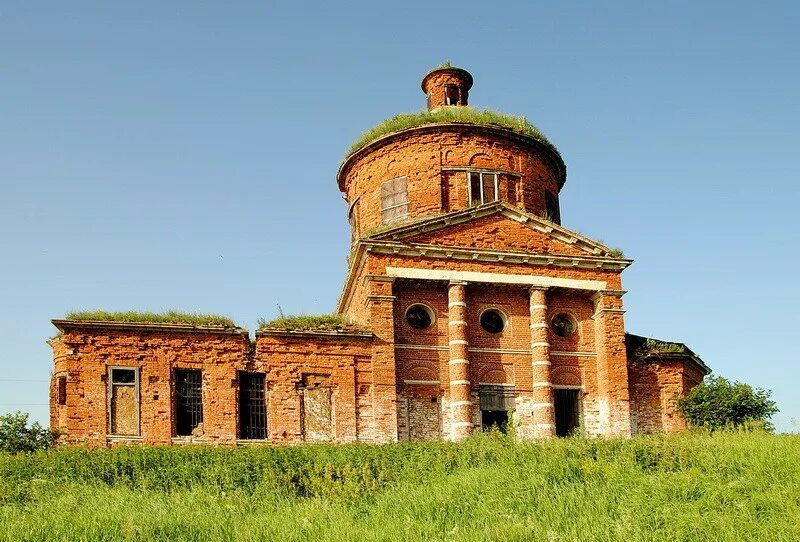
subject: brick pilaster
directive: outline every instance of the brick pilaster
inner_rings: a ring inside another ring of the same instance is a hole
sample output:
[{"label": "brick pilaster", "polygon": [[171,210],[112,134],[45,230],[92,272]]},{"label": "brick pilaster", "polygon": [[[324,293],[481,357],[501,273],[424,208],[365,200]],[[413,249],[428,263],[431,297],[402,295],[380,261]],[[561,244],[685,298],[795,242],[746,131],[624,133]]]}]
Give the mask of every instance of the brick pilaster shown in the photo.
[{"label": "brick pilaster", "polygon": [[553,393],[551,372],[550,347],[548,341],[547,306],[546,301],[546,289],[538,288],[530,288],[530,315],[532,362],[532,391],[533,435],[537,438],[550,438],[555,434]]},{"label": "brick pilaster", "polygon": [[397,392],[394,333],[394,304],[395,298],[392,294],[392,279],[387,277],[382,279],[374,278],[368,283],[368,303],[370,324],[376,338],[373,342],[372,355],[372,387],[373,419],[375,440],[379,442],[394,442],[398,441]]},{"label": "brick pilaster", "polygon": [[627,355],[625,346],[624,311],[622,307],[622,291],[601,291],[594,296],[595,310],[594,314],[597,357],[598,400],[600,404],[600,426],[603,433],[608,435],[631,436],[630,405]]},{"label": "brick pilaster", "polygon": [[467,332],[465,282],[451,282],[448,291],[448,310],[449,318],[448,325],[449,347],[449,386],[450,440],[459,441],[470,435],[473,430],[470,372]]}]

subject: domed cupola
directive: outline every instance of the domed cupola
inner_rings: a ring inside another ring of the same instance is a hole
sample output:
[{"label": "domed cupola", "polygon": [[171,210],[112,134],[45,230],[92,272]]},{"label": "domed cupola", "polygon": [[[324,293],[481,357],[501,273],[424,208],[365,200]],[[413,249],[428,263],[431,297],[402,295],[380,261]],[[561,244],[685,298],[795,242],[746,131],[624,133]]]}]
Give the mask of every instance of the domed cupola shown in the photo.
[{"label": "domed cupola", "polygon": [[560,224],[558,194],[566,179],[566,169],[559,153],[541,131],[524,118],[469,106],[469,92],[473,85],[473,77],[466,70],[446,64],[429,71],[422,79],[421,87],[427,98],[427,110],[397,115],[364,132],[351,147],[340,167],[337,177],[339,187],[349,205],[349,218],[354,239],[365,237],[378,230],[423,218],[501,202]]},{"label": "domed cupola", "polygon": [[422,90],[427,95],[427,109],[431,110],[445,106],[468,106],[469,91],[473,84],[473,79],[470,73],[460,68],[452,67],[447,63],[430,71],[424,77],[421,84]]}]

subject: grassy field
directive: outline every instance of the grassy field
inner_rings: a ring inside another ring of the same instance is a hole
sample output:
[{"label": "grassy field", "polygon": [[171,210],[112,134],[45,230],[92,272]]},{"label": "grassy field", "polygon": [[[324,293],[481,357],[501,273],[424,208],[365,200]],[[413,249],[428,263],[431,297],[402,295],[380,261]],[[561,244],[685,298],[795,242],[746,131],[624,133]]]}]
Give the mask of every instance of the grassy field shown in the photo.
[{"label": "grassy field", "polygon": [[738,540],[800,541],[800,437],[750,432],[611,440],[566,439],[543,443],[516,443],[504,437],[482,435],[460,444],[438,443],[425,444],[223,448],[195,447],[121,448],[110,450],[65,449],[30,455],[0,455],[0,541],[155,540],[535,540],[653,540]]}]

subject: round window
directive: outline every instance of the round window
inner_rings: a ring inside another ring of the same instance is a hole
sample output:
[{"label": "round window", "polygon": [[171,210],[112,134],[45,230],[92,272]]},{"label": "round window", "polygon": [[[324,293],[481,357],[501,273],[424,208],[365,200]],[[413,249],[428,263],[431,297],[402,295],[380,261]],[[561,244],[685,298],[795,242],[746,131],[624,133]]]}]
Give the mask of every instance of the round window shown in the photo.
[{"label": "round window", "polygon": [[574,318],[567,314],[564,313],[556,315],[552,320],[551,327],[555,334],[560,337],[568,337],[574,334],[577,330],[577,323]]},{"label": "round window", "polygon": [[502,332],[504,330],[506,322],[505,316],[499,310],[493,309],[487,309],[480,314],[480,321],[481,327],[487,332],[495,334]]},{"label": "round window", "polygon": [[430,308],[422,304],[414,304],[407,309],[405,314],[406,322],[413,328],[422,330],[430,327],[434,320],[434,313]]}]

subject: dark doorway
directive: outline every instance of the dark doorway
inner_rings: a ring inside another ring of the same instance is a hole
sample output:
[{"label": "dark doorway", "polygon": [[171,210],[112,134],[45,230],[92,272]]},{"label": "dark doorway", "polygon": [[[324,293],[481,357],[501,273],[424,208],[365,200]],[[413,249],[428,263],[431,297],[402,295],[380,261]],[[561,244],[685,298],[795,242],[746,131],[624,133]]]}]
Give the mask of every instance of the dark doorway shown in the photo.
[{"label": "dark doorway", "polygon": [[556,433],[557,436],[562,437],[568,436],[576,432],[579,426],[579,405],[580,389],[554,389],[554,402]]},{"label": "dark doorway", "polygon": [[266,439],[267,419],[265,374],[257,373],[239,372],[239,379],[240,386],[239,397],[240,439]]},{"label": "dark doorway", "polygon": [[483,431],[488,431],[494,428],[498,429],[502,433],[506,432],[509,416],[508,410],[482,410],[481,413]]}]

